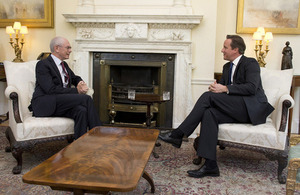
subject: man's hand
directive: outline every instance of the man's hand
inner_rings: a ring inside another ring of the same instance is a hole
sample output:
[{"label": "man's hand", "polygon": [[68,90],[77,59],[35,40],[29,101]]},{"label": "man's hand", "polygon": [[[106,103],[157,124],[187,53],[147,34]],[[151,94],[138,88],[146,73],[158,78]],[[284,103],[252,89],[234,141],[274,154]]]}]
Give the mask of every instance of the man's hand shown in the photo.
[{"label": "man's hand", "polygon": [[80,81],[77,85],[77,89],[79,94],[86,94],[89,88],[88,87],[84,81]]},{"label": "man's hand", "polygon": [[208,90],[214,93],[219,93],[228,92],[228,90],[227,86],[225,86],[221,84],[219,84],[215,81],[214,83],[210,84],[210,85],[208,89]]}]

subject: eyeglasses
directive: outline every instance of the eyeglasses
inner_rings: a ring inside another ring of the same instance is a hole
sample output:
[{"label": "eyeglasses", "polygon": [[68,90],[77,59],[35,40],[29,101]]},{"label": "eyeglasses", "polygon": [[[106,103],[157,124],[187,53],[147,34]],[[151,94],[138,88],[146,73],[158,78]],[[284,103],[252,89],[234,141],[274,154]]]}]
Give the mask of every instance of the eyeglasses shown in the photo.
[{"label": "eyeglasses", "polygon": [[72,49],[73,48],[69,46],[65,47],[64,47],[60,45],[57,46],[62,47],[68,50]]}]

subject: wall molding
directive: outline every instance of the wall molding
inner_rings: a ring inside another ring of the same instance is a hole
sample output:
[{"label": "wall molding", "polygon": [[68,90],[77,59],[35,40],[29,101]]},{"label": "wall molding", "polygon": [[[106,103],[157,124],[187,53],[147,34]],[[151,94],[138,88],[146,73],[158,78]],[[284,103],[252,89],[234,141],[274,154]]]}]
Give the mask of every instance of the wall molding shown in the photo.
[{"label": "wall molding", "polygon": [[196,79],[192,79],[191,82],[192,85],[209,85],[215,81],[215,79],[208,79],[194,78]]}]

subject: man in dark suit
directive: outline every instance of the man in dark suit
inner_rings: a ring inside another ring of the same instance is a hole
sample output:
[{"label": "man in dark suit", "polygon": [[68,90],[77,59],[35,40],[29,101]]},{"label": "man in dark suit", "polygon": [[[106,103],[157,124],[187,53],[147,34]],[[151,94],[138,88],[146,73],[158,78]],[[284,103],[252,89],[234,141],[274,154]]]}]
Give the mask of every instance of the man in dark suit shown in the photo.
[{"label": "man in dark suit", "polygon": [[36,83],[35,88],[29,109],[33,111],[33,115],[37,117],[65,117],[73,119],[75,123],[74,130],[74,138],[76,139],[85,133],[90,129],[101,124],[99,117],[94,107],[92,98],[87,94],[88,88],[86,84],[80,76],[75,75],[64,60],[68,59],[71,52],[72,52],[70,44],[68,40],[62,37],[56,37],[51,40],[50,45],[51,55],[37,63],[36,68]]},{"label": "man in dark suit", "polygon": [[225,60],[230,61],[223,66],[222,78],[219,83],[215,82],[209,86],[209,91],[204,93],[198,100],[191,112],[178,128],[164,135],[159,135],[159,138],[166,142],[170,143],[174,146],[180,148],[183,135],[190,136],[201,121],[201,127],[197,150],[197,155],[205,159],[205,164],[198,169],[188,171],[189,176],[199,178],[207,176],[219,176],[219,171],[216,160],[216,149],[218,138],[218,124],[225,123],[251,123],[254,125],[265,123],[267,117],[274,109],[268,102],[267,98],[264,93],[262,86],[260,74],[260,68],[257,61],[253,58],[248,58],[243,55],[246,48],[244,41],[239,35],[227,35],[222,51]]}]

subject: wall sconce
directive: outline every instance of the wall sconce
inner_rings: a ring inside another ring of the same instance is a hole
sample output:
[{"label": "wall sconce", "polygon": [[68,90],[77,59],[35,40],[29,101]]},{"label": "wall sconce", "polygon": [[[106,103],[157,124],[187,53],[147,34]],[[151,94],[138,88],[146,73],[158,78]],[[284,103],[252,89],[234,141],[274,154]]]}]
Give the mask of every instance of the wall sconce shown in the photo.
[{"label": "wall sconce", "polygon": [[[15,52],[16,57],[15,58],[13,61],[14,62],[24,62],[21,57],[23,46],[25,42],[24,39],[24,35],[29,33],[28,32],[27,26],[21,26],[21,23],[19,22],[14,22],[14,25],[12,26],[6,26],[6,33],[9,34],[10,38],[9,44],[10,43]],[[15,34],[15,42],[13,39],[12,34]],[[19,35],[19,34],[21,34],[21,41]]]},{"label": "wall sconce", "polygon": [[[269,42],[273,40],[273,37],[272,32],[266,32],[265,34],[265,31],[263,27],[258,27],[257,31],[253,33],[253,40],[256,40],[255,49],[254,49],[258,63],[259,63],[260,67],[265,67],[266,63],[265,61],[265,57],[266,57],[269,51]],[[263,52],[263,39],[265,43],[265,49]]]}]

